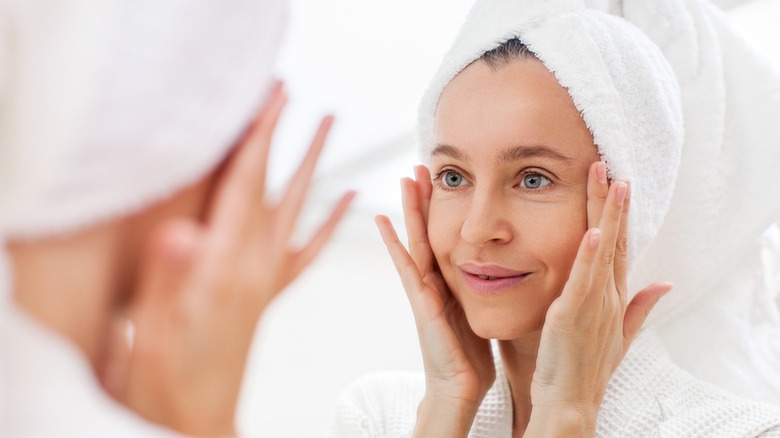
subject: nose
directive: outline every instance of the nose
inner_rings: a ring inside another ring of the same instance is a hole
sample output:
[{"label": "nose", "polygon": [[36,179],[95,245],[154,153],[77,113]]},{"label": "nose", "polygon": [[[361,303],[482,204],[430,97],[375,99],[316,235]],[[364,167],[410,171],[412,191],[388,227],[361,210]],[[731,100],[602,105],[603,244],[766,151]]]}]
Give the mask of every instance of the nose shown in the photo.
[{"label": "nose", "polygon": [[494,194],[486,186],[484,190],[474,190],[461,229],[461,236],[466,243],[479,247],[494,244],[508,243],[513,237],[513,229],[508,217],[508,212],[501,195]]}]

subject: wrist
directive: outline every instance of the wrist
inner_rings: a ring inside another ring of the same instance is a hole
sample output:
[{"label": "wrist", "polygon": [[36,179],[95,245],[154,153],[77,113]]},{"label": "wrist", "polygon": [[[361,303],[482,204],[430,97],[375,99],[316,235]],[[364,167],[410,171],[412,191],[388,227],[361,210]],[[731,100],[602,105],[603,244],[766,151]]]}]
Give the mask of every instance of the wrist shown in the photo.
[{"label": "wrist", "polygon": [[444,436],[451,437],[467,437],[480,404],[467,401],[426,394],[418,407],[414,437]]},{"label": "wrist", "polygon": [[598,410],[585,407],[573,406],[533,406],[530,419],[524,435],[526,437],[538,438],[567,437],[593,437],[595,433]]}]

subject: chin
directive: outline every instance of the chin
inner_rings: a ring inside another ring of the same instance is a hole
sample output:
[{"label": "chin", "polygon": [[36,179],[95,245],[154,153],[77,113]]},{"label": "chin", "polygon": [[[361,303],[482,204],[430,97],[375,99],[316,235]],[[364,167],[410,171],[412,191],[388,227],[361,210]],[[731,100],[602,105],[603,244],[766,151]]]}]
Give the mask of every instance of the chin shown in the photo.
[{"label": "chin", "polygon": [[529,313],[528,309],[522,310],[509,308],[489,309],[468,308],[468,306],[464,308],[468,323],[476,335],[485,339],[512,340],[517,339],[525,335],[541,330],[544,323],[545,312],[537,312],[541,314],[533,314]]}]

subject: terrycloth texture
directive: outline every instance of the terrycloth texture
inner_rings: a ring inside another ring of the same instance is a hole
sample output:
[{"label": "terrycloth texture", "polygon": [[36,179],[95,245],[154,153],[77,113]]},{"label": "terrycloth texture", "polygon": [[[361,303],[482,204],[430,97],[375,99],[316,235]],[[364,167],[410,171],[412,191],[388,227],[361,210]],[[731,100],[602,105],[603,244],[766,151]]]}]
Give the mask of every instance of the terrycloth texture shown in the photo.
[{"label": "terrycloth texture", "polygon": [[58,335],[45,328],[14,306],[0,307],[0,405],[0,436],[11,438],[35,438],[52,437],[75,438],[173,438],[182,436],[150,424],[114,402],[100,388],[89,365],[77,348]]},{"label": "terrycloth texture", "polygon": [[765,229],[780,217],[780,179],[776,176],[780,161],[780,76],[733,32],[721,11],[703,0],[623,0],[616,6],[593,1],[591,5],[621,16],[637,26],[660,47],[672,66],[681,88],[685,131],[685,139],[676,187],[667,218],[657,237],[637,262],[630,278],[631,289],[635,290],[650,281],[662,279],[674,282],[676,290],[662,300],[650,316],[649,324],[655,327],[677,363],[696,375],[750,397],[780,403],[780,318],[775,300],[777,290],[770,289],[761,281],[759,240]]},{"label": "terrycloth texture", "polygon": [[254,115],[271,83],[272,69],[288,9],[284,0],[189,0],[85,1],[1,0],[0,5],[0,197],[0,236],[29,237],[65,232],[132,213],[171,194],[203,176],[224,157]]},{"label": "terrycloth texture", "polygon": [[420,104],[418,129],[421,159],[427,162],[435,145],[434,121],[439,98],[446,85],[463,69],[486,52],[515,37],[524,42],[567,89],[593,136],[600,154],[607,162],[610,175],[614,178],[632,180],[629,256],[632,261],[650,242],[660,227],[672,196],[683,138],[679,90],[672,70],[660,50],[635,27],[624,20],[599,11],[586,9],[582,1],[568,0],[547,1],[527,0],[478,0],[472,8],[460,32],[436,73]]},{"label": "terrycloth texture", "polygon": [[[697,437],[780,437],[780,407],[738,399],[711,385],[701,382],[673,365],[657,339],[651,333],[645,333],[638,338],[610,381],[598,418],[596,437],[665,437],[674,438]],[[336,417],[329,436],[333,438],[397,438],[411,436],[416,419],[416,410],[425,390],[424,377],[418,373],[387,373],[367,377],[353,384],[340,399]],[[498,363],[496,381],[481,404],[468,438],[510,438],[512,423],[512,399],[506,379]]]}]

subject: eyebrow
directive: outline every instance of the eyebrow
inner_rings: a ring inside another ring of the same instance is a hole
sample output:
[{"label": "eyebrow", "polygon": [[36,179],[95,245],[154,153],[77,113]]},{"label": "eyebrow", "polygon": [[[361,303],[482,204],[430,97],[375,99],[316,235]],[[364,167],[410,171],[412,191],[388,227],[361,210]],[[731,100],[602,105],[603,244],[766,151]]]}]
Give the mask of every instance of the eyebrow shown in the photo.
[{"label": "eyebrow", "polygon": [[[518,161],[531,158],[548,158],[560,161],[569,162],[574,161],[574,158],[565,155],[545,145],[523,145],[512,147],[503,152],[499,160],[502,162],[509,162]],[[431,156],[434,157],[440,155],[447,156],[456,160],[467,162],[470,161],[468,156],[456,147],[445,144],[438,144],[433,150]]]},{"label": "eyebrow", "polygon": [[469,161],[468,157],[457,148],[449,145],[443,144],[438,144],[433,150],[431,156],[434,157],[441,155],[443,155],[459,161]]},{"label": "eyebrow", "polygon": [[527,146],[517,146],[510,148],[504,152],[500,159],[503,162],[509,162],[518,161],[531,158],[548,158],[560,161],[567,162],[574,161],[574,158],[565,155],[545,145],[531,145]]}]

